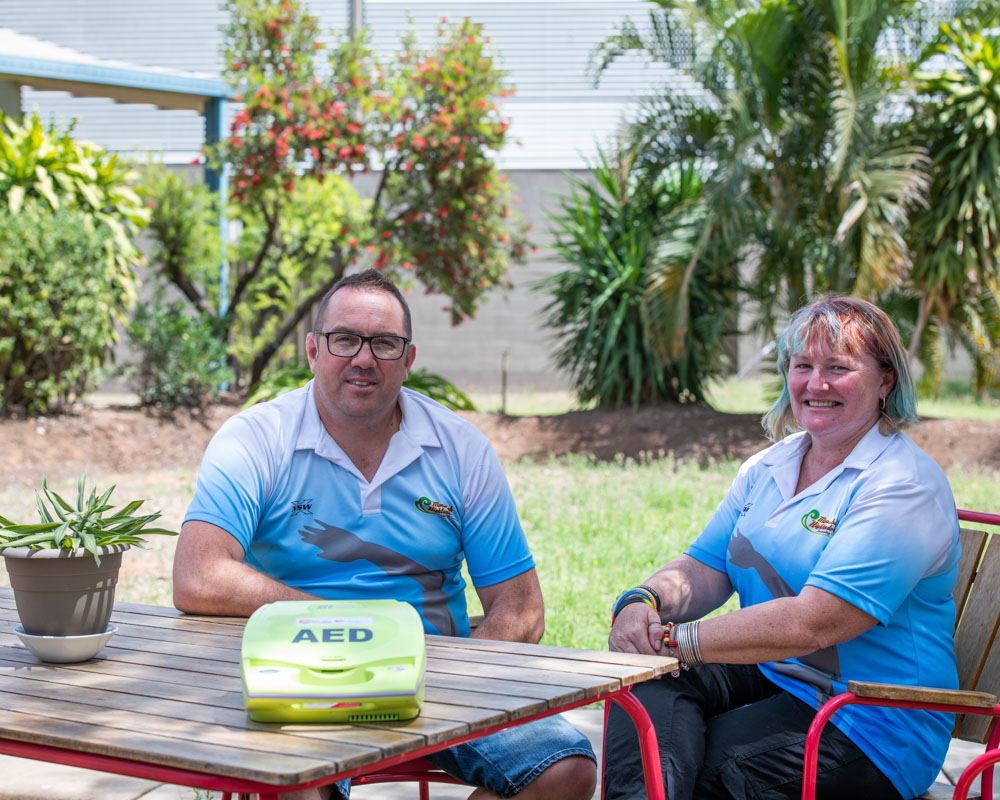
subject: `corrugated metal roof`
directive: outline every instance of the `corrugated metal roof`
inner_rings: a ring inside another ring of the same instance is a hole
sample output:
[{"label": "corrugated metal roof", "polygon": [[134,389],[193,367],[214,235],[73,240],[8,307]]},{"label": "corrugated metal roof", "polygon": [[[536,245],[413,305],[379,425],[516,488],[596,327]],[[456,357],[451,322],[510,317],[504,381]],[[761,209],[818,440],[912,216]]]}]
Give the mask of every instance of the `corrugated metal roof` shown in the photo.
[{"label": "corrugated metal roof", "polygon": [[68,90],[77,95],[111,97],[120,102],[157,104],[160,108],[187,109],[202,112],[206,98],[225,98],[231,95],[228,86],[216,76],[179,71],[158,66],[140,66],[129,62],[101,58],[5,28],[0,28],[0,76],[42,90]]},{"label": "corrugated metal roof", "polygon": [[[400,47],[400,34],[411,25],[423,41],[430,41],[442,16],[456,21],[466,16],[482,24],[517,94],[504,102],[503,111],[511,120],[511,145],[501,154],[500,163],[506,169],[579,168],[594,155],[597,142],[609,142],[631,100],[646,93],[671,75],[662,67],[632,57],[616,63],[595,88],[589,68],[591,55],[598,42],[614,31],[624,16],[645,17],[650,5],[644,0],[468,0],[459,3],[436,0],[366,0],[365,19],[375,45],[384,53]],[[137,64],[221,75],[220,28],[227,19],[221,4],[204,0],[89,0],[85,3],[74,0],[0,0],[0,18],[4,26],[106,59],[119,59]],[[24,88],[22,106],[63,122],[77,118],[76,135],[118,151],[150,150],[161,154],[167,163],[186,163],[198,155],[203,137],[203,119],[192,111],[163,111],[141,106],[122,106],[101,98],[82,98]],[[307,4],[326,31],[343,31],[347,24],[347,0],[313,0]]]}]

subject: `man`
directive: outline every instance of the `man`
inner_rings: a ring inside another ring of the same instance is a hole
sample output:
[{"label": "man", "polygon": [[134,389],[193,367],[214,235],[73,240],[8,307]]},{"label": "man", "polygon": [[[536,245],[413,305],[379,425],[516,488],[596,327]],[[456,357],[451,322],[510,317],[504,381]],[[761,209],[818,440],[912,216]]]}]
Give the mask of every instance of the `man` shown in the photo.
[{"label": "man", "polygon": [[[314,378],[306,387],[246,410],[226,422],[210,443],[200,468],[195,496],[181,529],[173,569],[175,606],[186,613],[248,615],[265,603],[283,600],[384,597],[408,600],[420,613],[428,633],[470,635],[461,570],[463,553],[486,616],[471,636],[536,643],[543,633],[543,605],[539,584],[502,468],[487,439],[471,425],[433,401],[401,387],[415,358],[409,309],[397,287],[377,270],[368,270],[342,279],[324,297],[305,347]],[[431,757],[441,768],[479,787],[470,797],[569,800],[591,797],[596,780],[595,756],[586,739],[561,718],[550,718],[457,746]],[[330,798],[329,788],[283,795],[288,798]],[[333,797],[349,792],[349,781],[333,789]]]}]

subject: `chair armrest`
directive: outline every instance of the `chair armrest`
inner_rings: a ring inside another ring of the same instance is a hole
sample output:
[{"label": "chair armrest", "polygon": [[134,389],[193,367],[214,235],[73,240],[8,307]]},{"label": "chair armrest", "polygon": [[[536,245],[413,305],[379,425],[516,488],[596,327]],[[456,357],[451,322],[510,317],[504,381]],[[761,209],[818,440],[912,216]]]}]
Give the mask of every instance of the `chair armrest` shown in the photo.
[{"label": "chair armrest", "polygon": [[997,702],[997,696],[989,693],[960,690],[953,690],[925,687],[853,681],[848,681],[847,690],[857,696],[875,699],[900,700],[929,703],[958,705],[967,707],[992,708]]}]

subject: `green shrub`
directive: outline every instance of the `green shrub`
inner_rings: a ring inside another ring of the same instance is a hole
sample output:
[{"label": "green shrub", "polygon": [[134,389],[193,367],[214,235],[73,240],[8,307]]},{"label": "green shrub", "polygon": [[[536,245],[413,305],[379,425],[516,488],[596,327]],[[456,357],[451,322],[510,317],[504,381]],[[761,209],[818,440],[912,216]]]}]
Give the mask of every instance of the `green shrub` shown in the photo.
[{"label": "green shrub", "polygon": [[134,291],[132,274],[120,271],[107,255],[114,247],[114,234],[88,214],[70,206],[54,211],[29,198],[15,215],[0,207],[0,415],[14,412],[45,413],[84,394],[115,338],[114,321],[123,319]]},{"label": "green shrub", "polygon": [[141,405],[170,411],[180,408],[201,409],[207,401],[216,399],[221,386],[232,379],[232,373],[227,363],[227,346],[220,334],[218,320],[210,316],[191,317],[179,303],[167,305],[145,303],[138,306],[127,330],[131,344],[138,352],[138,359],[121,370],[140,399]]}]

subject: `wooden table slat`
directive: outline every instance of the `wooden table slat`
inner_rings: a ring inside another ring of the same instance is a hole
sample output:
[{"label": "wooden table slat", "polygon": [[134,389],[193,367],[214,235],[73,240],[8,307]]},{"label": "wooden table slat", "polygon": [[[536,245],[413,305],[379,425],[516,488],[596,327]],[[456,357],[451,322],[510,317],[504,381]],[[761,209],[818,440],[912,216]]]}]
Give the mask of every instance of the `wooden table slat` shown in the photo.
[{"label": "wooden table slat", "polygon": [[345,757],[320,761],[295,755],[271,753],[265,750],[228,747],[210,741],[188,742],[172,737],[132,730],[122,730],[94,723],[9,710],[0,708],[0,730],[5,738],[85,752],[143,761],[160,765],[280,785],[292,785],[344,771],[355,766],[377,763],[380,758],[378,751],[370,748],[344,748]]},{"label": "wooden table slat", "polygon": [[501,642],[494,640],[427,635],[427,645],[444,644],[462,649],[492,651],[499,647],[505,652],[538,655],[549,658],[554,657],[571,661],[581,661],[623,665],[629,667],[645,667],[653,670],[655,674],[664,674],[674,669],[673,660],[660,656],[558,647],[542,644],[534,644],[515,642]]},{"label": "wooden table slat", "polygon": [[169,686],[174,693],[182,691],[189,686],[226,691],[241,691],[241,680],[237,671],[229,676],[217,673],[188,671],[178,666],[172,669],[164,669],[157,666],[112,659],[108,654],[113,652],[113,648],[107,647],[97,656],[89,661],[71,664],[51,665],[41,662],[19,643],[7,644],[0,635],[0,660],[23,665],[28,668],[56,670],[64,674],[67,682],[74,680],[69,676],[82,672],[110,675],[122,680],[130,679],[155,680]]},{"label": "wooden table slat", "polygon": [[647,668],[582,660],[560,661],[554,662],[551,658],[547,659],[536,655],[504,652],[491,652],[483,650],[469,650],[461,648],[451,648],[438,645],[428,645],[427,649],[428,655],[438,655],[451,661],[464,661],[530,668],[538,668],[583,675],[619,679],[636,676],[642,679],[653,678],[653,670]]}]

